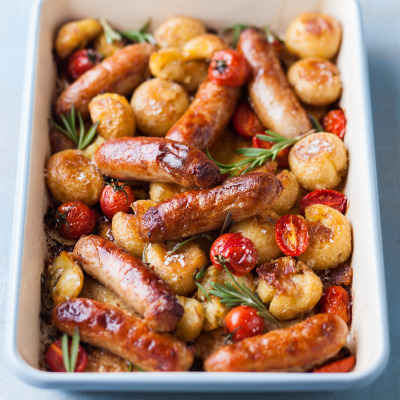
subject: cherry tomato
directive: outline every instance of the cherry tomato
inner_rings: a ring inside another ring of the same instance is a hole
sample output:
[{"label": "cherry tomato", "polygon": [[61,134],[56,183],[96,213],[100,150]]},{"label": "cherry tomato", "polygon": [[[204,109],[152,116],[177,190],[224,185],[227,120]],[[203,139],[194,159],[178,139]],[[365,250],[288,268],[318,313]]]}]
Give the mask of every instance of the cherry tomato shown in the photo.
[{"label": "cherry tomato", "polygon": [[[53,342],[47,351],[45,357],[46,362],[52,372],[66,372],[63,360],[63,354],[61,344],[61,339],[56,340],[58,341]],[[78,354],[74,373],[75,372],[83,372],[88,364],[88,356],[85,350],[79,345],[78,350]],[[69,351],[71,350],[71,345],[72,341],[68,339]]]},{"label": "cherry tomato", "polygon": [[251,271],[257,264],[259,256],[257,251],[252,241],[236,233],[227,233],[215,240],[210,251],[210,257],[211,261],[216,268],[223,270],[223,267],[218,259],[218,256],[222,256],[226,260],[225,264],[229,271],[230,271],[237,276],[241,276]]},{"label": "cherry tomato", "polygon": [[243,86],[246,82],[250,71],[247,61],[241,54],[236,51],[231,49],[214,52],[208,71],[208,76],[210,80],[220,85],[235,87]]},{"label": "cherry tomato", "polygon": [[248,337],[251,337],[262,333],[264,329],[264,319],[257,314],[257,310],[255,308],[248,306],[238,306],[229,311],[225,318],[225,327],[226,331],[232,335],[231,337],[233,341],[239,341]]},{"label": "cherry tomato", "polygon": [[120,211],[127,213],[130,208],[130,204],[135,201],[135,196],[133,191],[128,185],[121,182],[112,180],[110,184],[107,184],[103,190],[100,200],[100,205],[103,212],[108,219],[112,219],[115,214]]},{"label": "cherry tomato", "polygon": [[100,57],[98,53],[91,49],[83,49],[75,52],[67,59],[66,64],[66,74],[69,80],[73,81],[80,77],[84,73],[96,65],[100,63]]},{"label": "cherry tomato", "polygon": [[346,118],[344,113],[342,109],[330,110],[332,111],[327,112],[323,119],[323,128],[325,132],[329,132],[334,134],[338,136],[339,138],[343,140],[346,130]]},{"label": "cherry tomato", "polygon": [[305,252],[308,246],[309,236],[306,225],[302,218],[294,215],[286,215],[278,219],[275,230],[275,237],[278,246],[283,253],[288,256],[297,256]]},{"label": "cherry tomato", "polygon": [[264,132],[265,129],[262,124],[258,117],[247,102],[243,103],[237,108],[233,117],[233,125],[236,132],[245,139],[252,139],[257,133]]},{"label": "cherry tomato", "polygon": [[[284,149],[279,152],[278,153],[275,159],[280,167],[284,167],[288,166],[288,160],[290,149],[289,147]],[[269,149],[275,144],[272,142],[268,142],[260,139],[255,136],[254,136],[252,140],[252,144],[254,148],[258,148]],[[263,133],[257,132],[260,134],[265,134]]]},{"label": "cherry tomato", "polygon": [[320,189],[309,193],[301,200],[300,205],[300,211],[303,216],[306,208],[312,205],[317,204],[322,204],[328,206],[337,210],[343,214],[345,214],[347,209],[347,204],[348,200],[346,195],[340,192],[334,190],[328,189]]},{"label": "cherry tomato", "polygon": [[348,357],[338,361],[332,362],[314,370],[313,372],[316,373],[343,373],[348,372],[354,367],[355,363],[356,360],[354,356],[349,356],[351,357]]},{"label": "cherry tomato", "polygon": [[336,315],[340,317],[347,323],[350,319],[350,305],[349,296],[346,290],[340,286],[330,286],[325,292],[321,298],[320,302],[321,308],[321,313],[327,313]]},{"label": "cherry tomato", "polygon": [[77,239],[83,235],[88,235],[93,231],[96,221],[94,211],[80,201],[76,201],[72,202],[68,202],[64,203],[58,208],[56,213],[57,217],[57,224],[60,235],[68,239]]}]

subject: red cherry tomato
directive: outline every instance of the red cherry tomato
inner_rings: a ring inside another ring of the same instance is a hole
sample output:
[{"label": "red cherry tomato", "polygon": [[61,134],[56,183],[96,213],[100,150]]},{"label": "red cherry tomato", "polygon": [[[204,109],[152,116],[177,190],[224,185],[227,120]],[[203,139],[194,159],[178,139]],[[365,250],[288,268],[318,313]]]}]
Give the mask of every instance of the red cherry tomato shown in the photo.
[{"label": "red cherry tomato", "polygon": [[339,316],[347,323],[350,319],[350,305],[349,296],[346,290],[340,286],[330,286],[325,292],[321,298],[320,302],[321,308],[321,313],[326,313],[333,314]]},{"label": "red cherry tomato", "polygon": [[80,77],[84,73],[96,65],[100,63],[101,59],[98,53],[91,49],[83,49],[75,52],[67,59],[66,64],[66,74],[69,80],[73,81]]},{"label": "red cherry tomato", "polygon": [[226,260],[225,264],[229,271],[230,271],[237,276],[241,276],[251,271],[257,264],[259,256],[253,242],[239,234],[235,233],[227,233],[215,240],[210,251],[210,257],[211,261],[216,268],[223,270],[223,268],[217,256],[222,256]]},{"label": "red cherry tomato", "polygon": [[121,182],[112,180],[110,184],[107,184],[103,190],[100,200],[100,205],[103,212],[108,219],[112,219],[115,214],[120,211],[127,213],[130,208],[130,204],[135,201],[135,196],[133,191],[128,185]]},{"label": "red cherry tomato", "polygon": [[211,61],[208,71],[208,76],[211,81],[220,85],[235,87],[243,86],[246,82],[250,71],[247,61],[241,54],[234,50],[228,49],[215,52]]},{"label": "red cherry tomato", "polygon": [[96,221],[94,211],[80,201],[73,202],[67,202],[62,204],[57,210],[57,224],[60,235],[68,239],[77,239],[83,235],[88,235],[93,231]]},{"label": "red cherry tomato", "polygon": [[305,252],[308,246],[309,236],[306,225],[302,218],[294,215],[286,215],[278,219],[275,230],[275,237],[278,246],[283,253],[288,256],[297,256]]},{"label": "red cherry tomato", "polygon": [[323,120],[323,128],[325,132],[329,132],[334,134],[338,136],[339,138],[343,140],[346,130],[346,118],[344,113],[342,109],[330,110],[324,117]]},{"label": "red cherry tomato", "polygon": [[233,117],[233,125],[236,132],[245,139],[250,139],[258,133],[263,132],[265,129],[262,124],[258,117],[247,102],[243,103],[237,108]]},{"label": "red cherry tomato", "polygon": [[340,192],[334,190],[328,189],[320,189],[309,193],[301,200],[300,205],[300,211],[303,216],[306,208],[312,205],[317,204],[322,204],[333,208],[344,214],[346,213],[348,200],[346,195]]},{"label": "red cherry tomato", "polygon": [[[284,167],[288,166],[288,160],[290,149],[289,147],[284,149],[279,152],[278,153],[275,159],[280,167]],[[268,142],[260,139],[255,136],[254,136],[252,140],[252,144],[254,148],[258,148],[269,149],[275,144],[272,142]],[[260,134],[264,134],[265,133],[257,132]]]},{"label": "red cherry tomato", "polygon": [[344,373],[348,372],[354,367],[355,363],[356,360],[354,356],[349,356],[351,357],[348,357],[338,361],[332,362],[314,370],[313,372],[316,373]]},{"label": "red cherry tomato", "polygon": [[230,332],[233,341],[239,341],[248,337],[251,337],[262,333],[264,329],[264,319],[257,314],[257,310],[255,308],[248,306],[238,306],[229,311],[225,318],[225,328],[228,334]]},{"label": "red cherry tomato", "polygon": [[[45,359],[51,371],[56,372],[66,372],[63,360],[63,354],[61,344],[61,338],[51,344],[45,355]],[[78,350],[78,354],[74,373],[75,372],[83,372],[88,364],[88,356],[85,350],[79,345]],[[68,340],[69,352],[71,349],[71,340]]]}]

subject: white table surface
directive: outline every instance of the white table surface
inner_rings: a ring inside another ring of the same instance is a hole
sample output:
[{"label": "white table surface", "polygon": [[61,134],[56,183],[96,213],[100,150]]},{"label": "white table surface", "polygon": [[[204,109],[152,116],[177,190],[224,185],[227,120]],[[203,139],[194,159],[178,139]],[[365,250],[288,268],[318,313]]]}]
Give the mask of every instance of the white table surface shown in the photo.
[{"label": "white table surface", "polygon": [[[21,100],[24,93],[22,79],[25,62],[26,31],[30,5],[30,0],[0,0],[0,194],[0,395],[0,399],[42,399],[96,399],[127,398],[153,399],[160,398],[201,400],[216,398],[220,400],[241,399],[245,396],[247,400],[271,398],[278,399],[299,399],[384,400],[400,399],[400,268],[399,264],[400,248],[400,0],[361,0],[367,43],[371,88],[381,214],[391,334],[391,356],[388,366],[382,376],[369,386],[361,390],[345,393],[309,393],[289,395],[285,394],[236,394],[232,393],[220,394],[136,394],[72,393],[34,388],[24,383],[12,375],[3,356],[3,338],[6,303],[7,275],[13,209],[14,191]],[[353,100],[358,101],[356,92]]]}]

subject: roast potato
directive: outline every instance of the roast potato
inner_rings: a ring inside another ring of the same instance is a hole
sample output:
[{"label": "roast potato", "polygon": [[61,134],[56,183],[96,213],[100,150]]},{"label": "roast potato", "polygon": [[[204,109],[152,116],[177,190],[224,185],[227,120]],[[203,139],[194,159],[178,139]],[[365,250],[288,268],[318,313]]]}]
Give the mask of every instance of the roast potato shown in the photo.
[{"label": "roast potato", "polygon": [[228,43],[222,38],[214,34],[203,34],[192,39],[188,41],[183,45],[182,49],[182,53],[183,57],[187,60],[203,60],[205,59],[210,60],[214,52],[225,49],[229,47]]},{"label": "roast potato", "polygon": [[96,137],[90,145],[83,150],[84,155],[91,160],[92,160],[94,154],[100,146],[104,143],[105,143],[106,139],[99,135],[96,136]]},{"label": "roast potato", "polygon": [[201,332],[203,327],[204,319],[204,311],[202,306],[197,300],[193,298],[189,298],[182,296],[178,296],[178,302],[182,305],[184,309],[184,313],[182,319],[178,321],[176,329],[174,335],[183,341],[188,342],[194,340]]},{"label": "roast potato", "polygon": [[153,75],[158,78],[177,81],[179,82],[184,80],[185,74],[185,68],[184,61],[183,57],[178,49],[174,48],[164,48],[166,49],[161,49],[151,55],[149,64],[150,70]]},{"label": "roast potato", "polygon": [[347,154],[343,141],[333,134],[324,132],[321,132],[309,135],[302,139],[294,145],[289,154],[289,164],[291,169],[300,185],[306,189],[312,191],[318,189],[326,188],[331,189],[336,187],[341,181],[347,170]]},{"label": "roast potato", "polygon": [[137,200],[131,204],[131,207],[136,215],[141,215],[145,213],[148,209],[157,205],[157,203],[151,200]]},{"label": "roast potato", "polygon": [[278,199],[270,206],[269,211],[273,211],[277,214],[282,215],[286,214],[288,211],[292,209],[296,202],[300,191],[300,187],[294,174],[288,170],[284,170],[277,174],[277,178],[280,180],[284,187],[282,192]]},{"label": "roast potato", "polygon": [[103,177],[94,164],[84,155],[82,151],[76,150],[66,150],[53,154],[49,159],[46,166],[47,172],[46,178],[47,184],[53,196],[60,202],[75,201],[81,201],[88,205],[93,205],[99,201],[104,185],[104,181]]},{"label": "roast potato", "polygon": [[185,62],[184,67],[184,72],[185,72],[183,80],[179,82],[183,87],[183,88],[189,92],[193,92],[197,90],[201,83],[207,78],[208,72],[208,63],[204,61],[196,60],[190,61]]},{"label": "roast potato", "polygon": [[135,115],[138,128],[144,134],[152,136],[164,136],[186,110],[189,105],[189,97],[185,90],[178,84],[173,82],[157,78],[154,78],[143,83],[136,89],[131,100],[131,105]]},{"label": "roast potato", "polygon": [[104,33],[103,33],[97,37],[96,38],[93,45],[95,50],[96,51],[104,58],[108,57],[112,55],[117,51],[123,47],[124,47],[124,43],[123,41],[113,40],[112,43],[108,43],[106,39],[106,37]]},{"label": "roast potato", "polygon": [[203,331],[207,332],[224,326],[224,319],[230,310],[231,309],[222,303],[221,303],[219,298],[215,296],[210,296],[210,300],[205,301],[201,303],[204,311],[204,318]]},{"label": "roast potato", "polygon": [[176,195],[184,192],[190,190],[190,189],[177,184],[172,183],[152,182],[150,184],[149,196],[152,201],[158,203],[172,197]]}]

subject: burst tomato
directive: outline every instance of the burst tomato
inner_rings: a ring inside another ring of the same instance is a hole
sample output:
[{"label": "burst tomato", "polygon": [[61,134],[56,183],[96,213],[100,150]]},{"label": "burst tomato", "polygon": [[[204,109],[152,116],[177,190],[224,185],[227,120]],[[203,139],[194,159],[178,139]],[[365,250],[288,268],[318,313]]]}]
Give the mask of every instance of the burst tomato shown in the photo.
[{"label": "burst tomato", "polygon": [[329,132],[334,134],[338,136],[339,138],[343,140],[346,130],[346,118],[344,113],[342,109],[330,110],[332,111],[327,112],[323,119],[323,128],[325,132]]},{"label": "burst tomato", "polygon": [[264,128],[261,122],[248,103],[247,102],[241,104],[236,110],[233,117],[233,125],[236,132],[245,139],[252,139],[257,133],[264,132]]},{"label": "burst tomato", "polygon": [[246,82],[250,71],[247,61],[241,54],[234,50],[228,49],[215,52],[211,61],[208,71],[208,76],[210,80],[220,85],[235,87],[243,86]]},{"label": "burst tomato", "polygon": [[309,193],[301,200],[300,205],[300,211],[302,215],[304,215],[305,209],[310,206],[316,204],[322,204],[328,206],[337,210],[343,214],[345,214],[347,209],[347,204],[348,200],[346,195],[340,192],[334,190],[328,189],[320,189]]},{"label": "burst tomato", "polygon": [[320,302],[321,308],[321,312],[326,313],[333,314],[339,316],[347,323],[350,319],[350,305],[349,296],[346,290],[340,286],[330,286],[325,292],[321,298]]},{"label": "burst tomato", "polygon": [[302,218],[294,215],[286,215],[278,219],[275,230],[275,236],[277,244],[280,249],[285,255],[294,257],[304,253],[308,246],[309,236],[306,225]]},{"label": "burst tomato", "polygon": [[262,333],[264,329],[264,319],[257,314],[257,310],[255,308],[248,306],[238,306],[229,311],[225,318],[225,328],[228,334],[231,334],[232,341],[239,341],[248,337],[254,336]]},{"label": "burst tomato", "polygon": [[343,373],[348,372],[354,367],[355,363],[356,360],[354,356],[350,356],[341,360],[329,363],[313,371],[315,373]]},{"label": "burst tomato", "polygon": [[83,235],[89,235],[94,229],[96,220],[94,211],[80,201],[76,201],[74,202],[68,202],[64,203],[58,208],[56,213],[58,230],[61,235],[62,236],[68,239],[77,239]]},{"label": "burst tomato", "polygon": [[[51,371],[56,372],[66,372],[63,360],[63,354],[61,344],[61,338],[51,344],[45,355],[45,359]],[[83,372],[88,364],[88,356],[85,350],[79,345],[78,350],[78,354],[74,373],[75,372]],[[68,340],[69,351],[71,351],[71,340]]]},{"label": "burst tomato", "polygon": [[[286,148],[278,152],[278,153],[275,159],[280,167],[284,167],[288,166],[288,160],[290,149],[291,148]],[[254,148],[257,148],[270,149],[275,143],[262,140],[254,136],[252,140],[252,144]],[[257,133],[264,134],[260,132],[259,132]]]},{"label": "burst tomato", "polygon": [[100,63],[100,57],[98,53],[91,49],[83,49],[75,52],[67,59],[66,64],[66,72],[67,78],[71,81],[73,81],[80,77],[81,75],[96,65]]},{"label": "burst tomato", "polygon": [[251,271],[256,266],[259,257],[256,249],[252,241],[236,233],[227,233],[215,240],[210,251],[210,257],[211,261],[216,268],[223,270],[221,263],[221,256],[225,263],[226,267],[234,274],[237,276],[241,276]]},{"label": "burst tomato", "polygon": [[115,214],[120,211],[127,213],[129,211],[130,205],[135,200],[135,196],[133,191],[128,185],[121,182],[112,180],[110,184],[107,184],[103,190],[100,200],[100,205],[103,212],[108,219],[112,219]]}]

